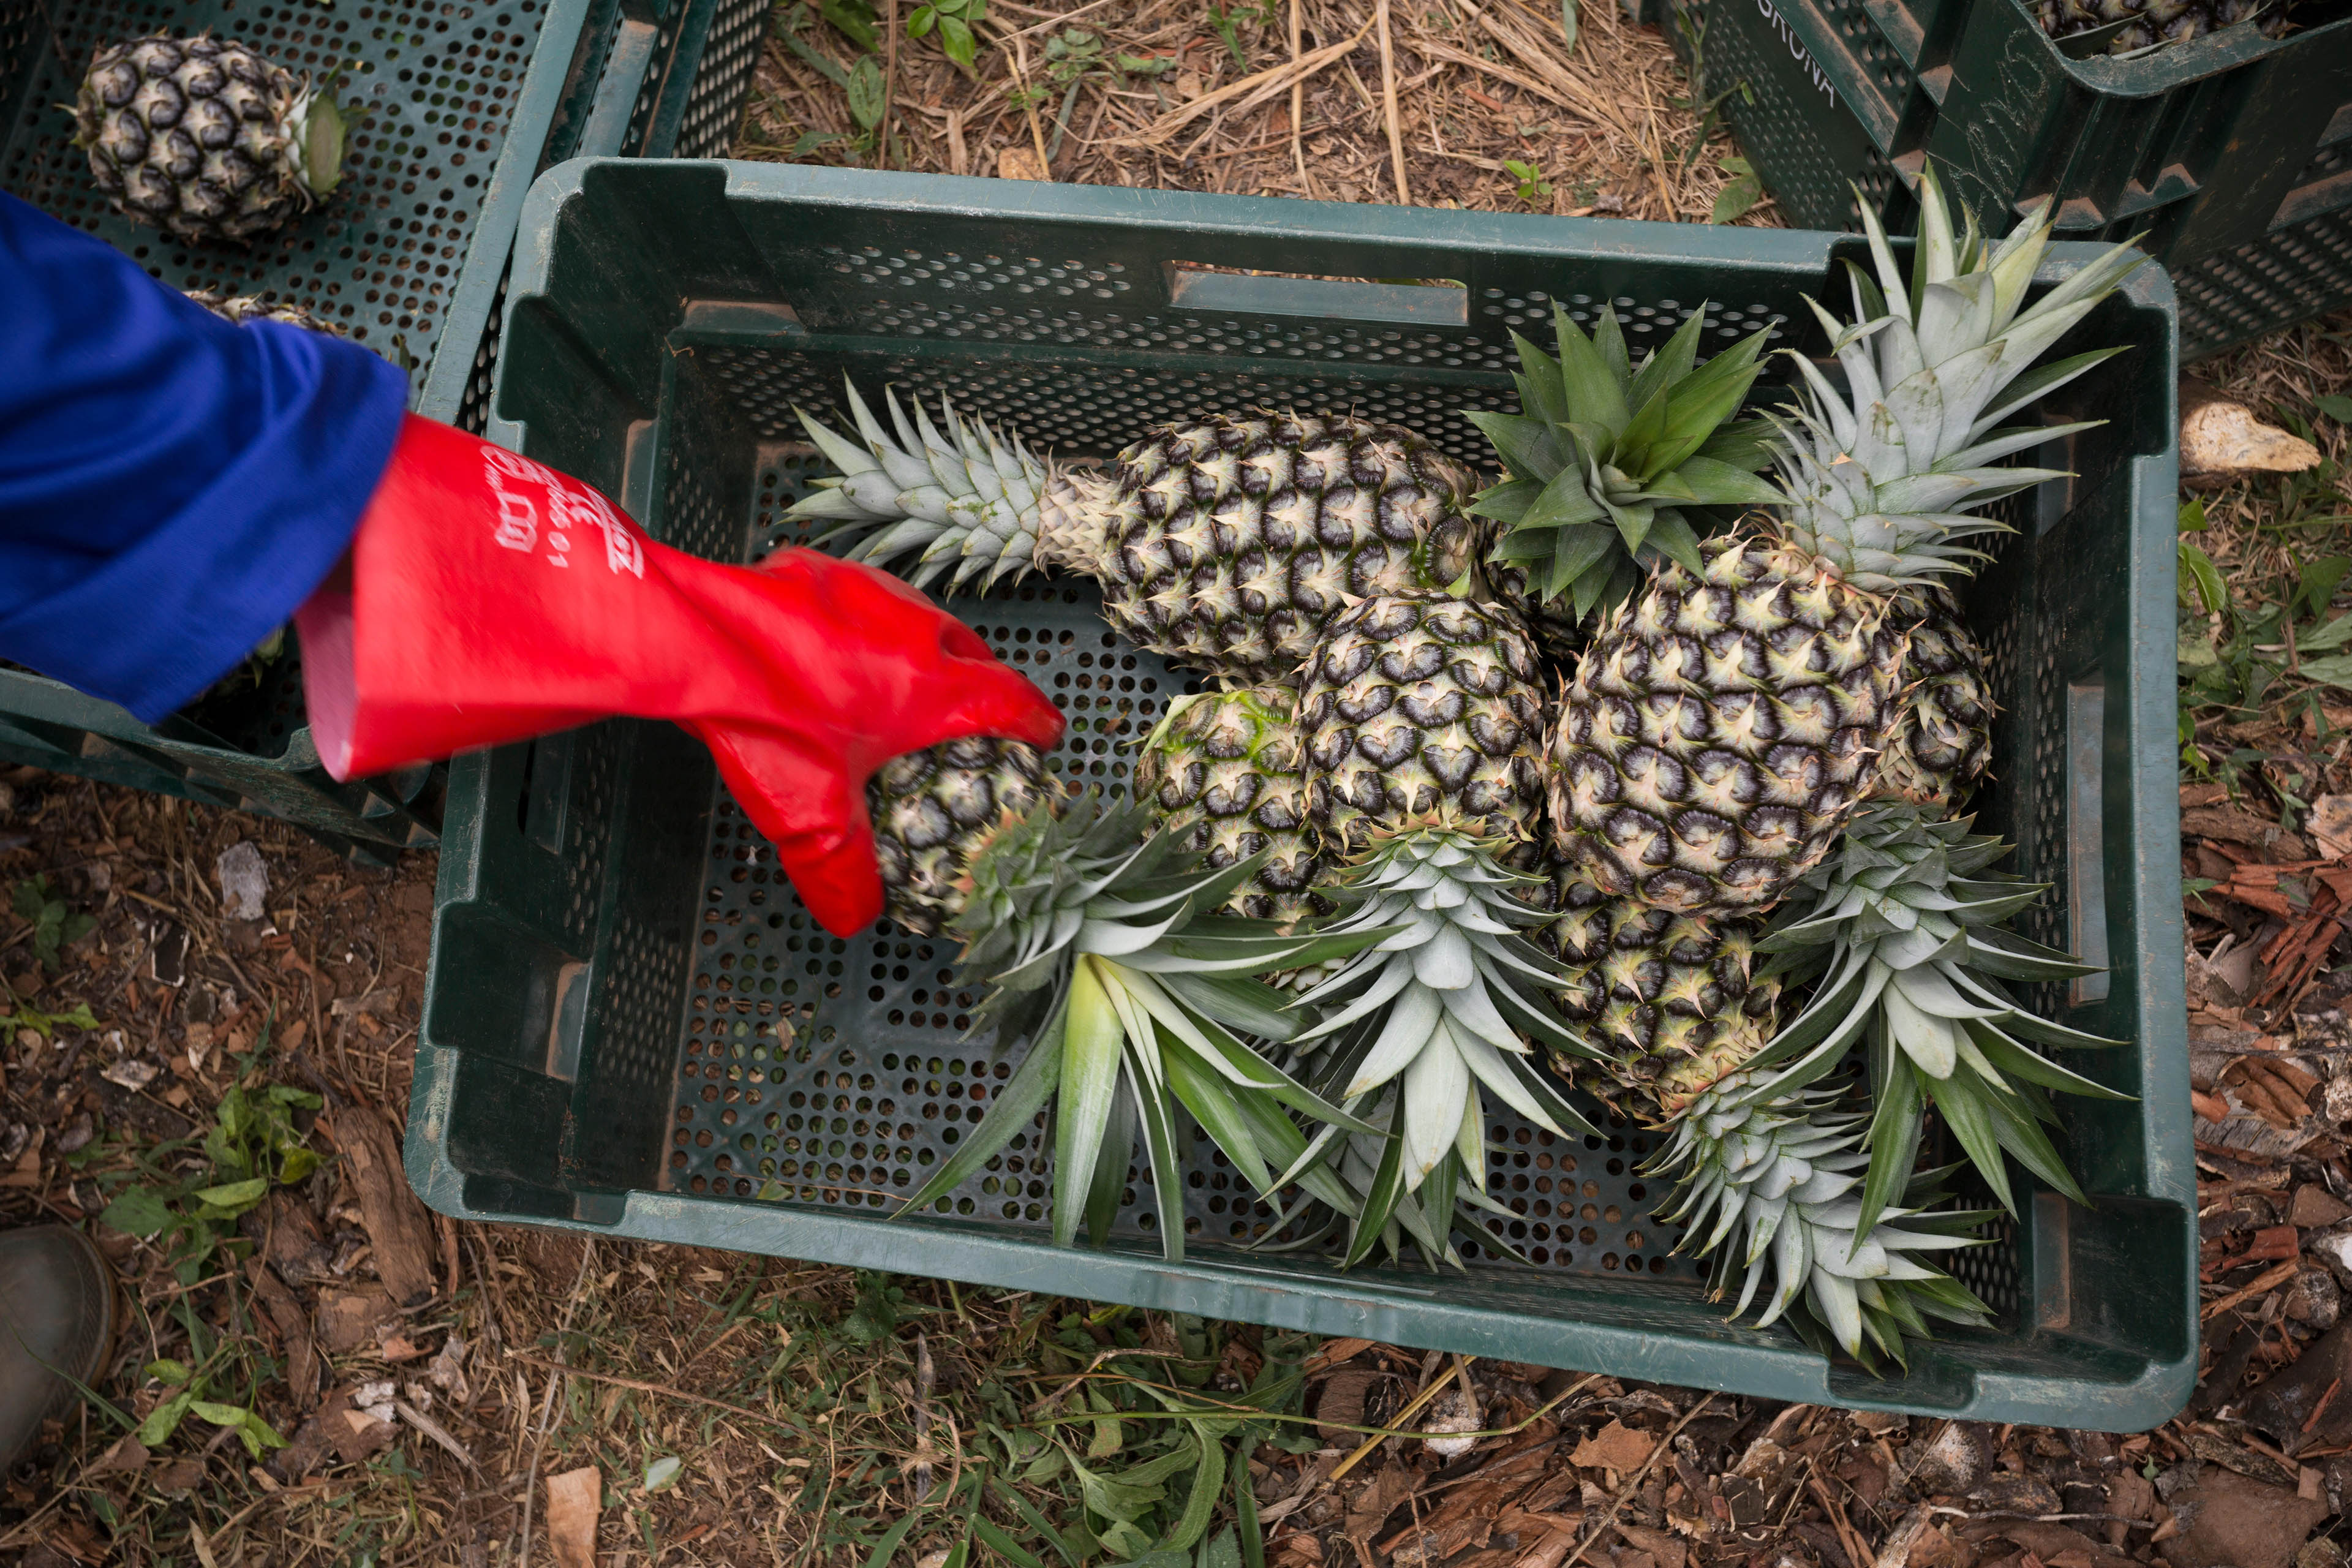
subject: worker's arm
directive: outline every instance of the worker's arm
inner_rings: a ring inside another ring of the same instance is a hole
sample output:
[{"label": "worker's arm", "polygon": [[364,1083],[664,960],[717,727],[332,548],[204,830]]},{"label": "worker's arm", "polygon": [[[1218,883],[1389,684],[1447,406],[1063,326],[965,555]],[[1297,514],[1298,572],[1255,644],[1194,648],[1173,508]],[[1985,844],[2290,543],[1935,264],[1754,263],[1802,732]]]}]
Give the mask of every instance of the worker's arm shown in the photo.
[{"label": "worker's arm", "polygon": [[811,551],[784,551],[754,567],[711,563],[657,544],[593,487],[457,430],[403,413],[406,379],[358,345],[268,322],[233,327],[156,285],[119,252],[0,195],[0,654],[157,719],[202,690],[291,614],[299,630],[310,727],[326,766],[343,778],[623,714],[675,720],[698,735],[821,922],[845,935],[881,912],[863,791],[869,773],[892,756],[982,733],[1050,745],[1063,722],[1053,704],[968,628],[898,579]]},{"label": "worker's arm", "polygon": [[288,619],[341,557],[391,455],[404,418],[407,377],[360,344],[270,321],[236,327],[152,280],[131,257],[0,192],[0,655],[157,721],[196,696]]}]

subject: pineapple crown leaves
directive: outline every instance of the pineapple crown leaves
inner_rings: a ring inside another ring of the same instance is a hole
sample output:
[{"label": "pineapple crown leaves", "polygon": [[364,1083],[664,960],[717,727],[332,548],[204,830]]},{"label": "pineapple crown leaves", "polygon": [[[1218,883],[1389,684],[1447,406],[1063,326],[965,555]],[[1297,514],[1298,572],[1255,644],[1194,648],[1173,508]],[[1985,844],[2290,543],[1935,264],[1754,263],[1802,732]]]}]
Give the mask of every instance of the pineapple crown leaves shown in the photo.
[{"label": "pineapple crown leaves", "polygon": [[292,142],[289,155],[301,188],[311,199],[323,199],[340,184],[347,137],[369,117],[369,110],[355,114],[336,101],[332,91],[341,68],[313,86],[307,81],[286,117]]},{"label": "pineapple crown leaves", "polygon": [[1484,1181],[1482,1087],[1538,1124],[1556,1133],[1593,1131],[1534,1064],[1528,1039],[1587,1058],[1601,1053],[1565,1026],[1544,998],[1565,980],[1557,963],[1523,933],[1547,918],[1520,894],[1540,880],[1504,868],[1496,858],[1505,841],[1444,814],[1386,826],[1331,879],[1328,889],[1344,910],[1326,929],[1333,936],[1370,937],[1339,971],[1297,999],[1299,1010],[1324,1009],[1322,1020],[1298,1035],[1299,1043],[1341,1036],[1319,1081],[1328,1094],[1351,1106],[1393,1080],[1400,1085],[1397,1191],[1412,1192],[1455,1152],[1475,1185]]},{"label": "pineapple crown leaves", "polygon": [[914,555],[903,575],[921,588],[946,577],[952,592],[977,582],[982,591],[1036,567],[1037,531],[1047,492],[1058,476],[1015,438],[1009,445],[982,420],[964,421],[941,396],[940,412],[946,436],[917,402],[911,422],[890,387],[884,392],[894,431],[886,432],[853,383],[844,378],[847,405],[859,441],[842,436],[797,406],[794,412],[814,445],[841,473],[817,480],[817,489],[788,509],[787,516],[831,521],[838,525],[812,541],[815,546],[844,545],[846,558],[883,567]]},{"label": "pineapple crown leaves", "polygon": [[1990,1310],[1963,1287],[1917,1255],[1982,1244],[1969,1234],[1992,1213],[1920,1212],[1940,1197],[1941,1171],[1923,1173],[1909,1184],[1905,1205],[1865,1219],[1854,1194],[1864,1163],[1863,1118],[1839,1110],[1836,1090],[1799,1089],[1759,1095],[1748,1074],[1735,1074],[1696,1098],[1647,1171],[1679,1184],[1659,1220],[1690,1227],[1676,1249],[1716,1258],[1713,1284],[1717,1298],[1740,1286],[1732,1317],[1743,1316],[1762,1296],[1761,1328],[1785,1318],[1819,1349],[1833,1344],[1875,1369],[1874,1351],[1904,1362],[1906,1338],[1927,1338],[1929,1317],[1981,1325]]},{"label": "pineapple crown leaves", "polygon": [[1640,574],[1665,557],[1697,572],[1697,537],[1680,509],[1690,506],[1765,504],[1780,500],[1778,490],[1755,476],[1772,455],[1759,423],[1728,424],[1756,378],[1769,326],[1698,366],[1695,358],[1706,319],[1704,304],[1635,371],[1612,307],[1605,309],[1591,338],[1554,303],[1557,360],[1514,332],[1522,370],[1514,374],[1523,414],[1468,413],[1504,463],[1505,480],[1478,493],[1471,510],[1507,525],[1495,558],[1527,563],[1532,591],[1545,600],[1567,599],[1579,617],[1629,595]]},{"label": "pineapple crown leaves", "polygon": [[1338,1190],[1336,1197],[1320,1186],[1307,1191],[1267,1226],[1267,1237],[1280,1234],[1297,1214],[1317,1201],[1330,1211],[1330,1220],[1313,1232],[1282,1243],[1260,1242],[1252,1250],[1292,1251],[1319,1245],[1339,1231],[1339,1264],[1347,1268],[1377,1251],[1388,1258],[1404,1262],[1409,1246],[1433,1273],[1444,1265],[1466,1268],[1450,1237],[1456,1229],[1465,1231],[1482,1245],[1524,1263],[1528,1261],[1504,1237],[1476,1223],[1481,1211],[1512,1224],[1518,1217],[1474,1182],[1463,1184],[1460,1151],[1437,1164],[1416,1190],[1406,1187],[1404,1101],[1394,1082],[1380,1090],[1365,1119],[1390,1131],[1386,1136],[1350,1135],[1337,1141],[1334,1153],[1321,1165],[1307,1170]]},{"label": "pineapple crown leaves", "polygon": [[1759,1052],[1751,1068],[1779,1067],[1768,1082],[1792,1089],[1828,1074],[1857,1041],[1865,1042],[1876,1103],[1868,1139],[1873,1166],[1861,1200],[1866,1219],[1887,1203],[1914,1160],[1926,1106],[1936,1106],[2000,1204],[2015,1211],[2002,1152],[2066,1196],[2087,1203],[2042,1126],[2055,1120],[2046,1090],[2117,1100],[2132,1098],[2043,1058],[2032,1046],[2091,1048],[2120,1044],[2042,1018],[2017,1000],[2003,983],[2063,980],[2097,972],[2005,928],[2047,889],[1985,868],[2010,850],[1998,837],[1970,834],[1969,818],[1944,820],[1933,808],[1886,801],[1864,806],[1851,824],[1839,851],[1808,874],[1758,946],[1774,957],[1766,969],[1822,976],[1810,1003]]},{"label": "pineapple crown leaves", "polygon": [[2051,212],[2047,205],[1995,245],[1979,232],[1972,214],[1958,237],[1932,166],[1920,178],[1921,221],[1907,279],[1874,213],[1864,214],[1874,270],[1848,265],[1855,321],[1847,324],[1809,298],[1846,379],[1843,393],[1812,361],[1790,353],[1803,382],[1793,417],[1780,419],[1781,483],[1787,493],[1783,531],[1796,546],[1833,562],[1859,586],[1892,588],[1923,577],[1969,572],[1981,554],[1955,542],[2006,530],[1968,512],[2064,472],[1997,465],[2005,458],[2100,423],[2004,427],[2002,421],[2123,350],[2093,351],[2035,368],[2035,361],[2147,258],[2126,242],[2076,271],[2028,307],[2025,295],[2050,240]]},{"label": "pineapple crown leaves", "polygon": [[1071,1244],[1081,1223],[1099,1244],[1116,1217],[1139,1138],[1153,1175],[1158,1229],[1167,1257],[1181,1258],[1184,1225],[1177,1108],[1188,1111],[1262,1194],[1276,1192],[1269,1162],[1293,1159],[1303,1141],[1282,1110],[1285,1105],[1352,1130],[1371,1131],[1267,1062],[1242,1037],[1286,1039],[1297,1031],[1282,996],[1252,977],[1350,952],[1380,933],[1337,937],[1283,931],[1272,922],[1207,915],[1262,863],[1261,856],[1213,871],[1151,827],[1145,809],[1091,792],[1007,817],[972,856],[956,931],[966,942],[959,961],[987,973],[990,993],[976,1014],[1004,1040],[1027,1039],[1028,1050],[978,1125],[899,1213],[922,1210],[976,1173],[1048,1103],[1055,1104],[1054,1228],[1057,1243]]}]

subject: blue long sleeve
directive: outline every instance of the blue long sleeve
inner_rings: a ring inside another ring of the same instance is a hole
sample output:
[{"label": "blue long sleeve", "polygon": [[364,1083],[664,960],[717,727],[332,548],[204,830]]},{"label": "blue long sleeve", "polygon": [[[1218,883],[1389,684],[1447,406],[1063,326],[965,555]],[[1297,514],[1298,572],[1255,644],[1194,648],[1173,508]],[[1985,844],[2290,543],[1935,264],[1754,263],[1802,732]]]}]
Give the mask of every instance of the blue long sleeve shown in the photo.
[{"label": "blue long sleeve", "polygon": [[390,458],[405,408],[406,377],[368,350],[323,333],[262,321],[235,327],[162,286],[115,248],[0,192],[0,655],[156,721],[194,698],[291,615],[340,559]]}]

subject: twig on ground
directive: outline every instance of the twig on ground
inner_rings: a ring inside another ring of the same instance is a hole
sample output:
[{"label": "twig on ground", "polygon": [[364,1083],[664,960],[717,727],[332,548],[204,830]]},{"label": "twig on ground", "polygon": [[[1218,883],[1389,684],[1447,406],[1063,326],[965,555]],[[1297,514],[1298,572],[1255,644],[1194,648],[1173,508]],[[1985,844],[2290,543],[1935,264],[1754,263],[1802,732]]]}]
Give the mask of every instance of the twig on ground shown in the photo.
[{"label": "twig on ground", "polygon": [[[1309,195],[1313,195],[1313,184],[1305,162],[1303,144],[1303,124],[1305,96],[1305,77],[1302,73],[1293,76],[1290,103],[1290,143],[1294,160],[1302,186]],[[1290,0],[1288,15],[1288,40],[1290,58],[1295,69],[1303,51],[1303,19],[1302,0]]]},{"label": "twig on ground", "polygon": [[1410,206],[1412,203],[1400,125],[1393,46],[1391,37],[1390,0],[1376,0],[1375,16],[1381,71],[1382,107],[1387,137],[1390,146],[1399,205]]}]

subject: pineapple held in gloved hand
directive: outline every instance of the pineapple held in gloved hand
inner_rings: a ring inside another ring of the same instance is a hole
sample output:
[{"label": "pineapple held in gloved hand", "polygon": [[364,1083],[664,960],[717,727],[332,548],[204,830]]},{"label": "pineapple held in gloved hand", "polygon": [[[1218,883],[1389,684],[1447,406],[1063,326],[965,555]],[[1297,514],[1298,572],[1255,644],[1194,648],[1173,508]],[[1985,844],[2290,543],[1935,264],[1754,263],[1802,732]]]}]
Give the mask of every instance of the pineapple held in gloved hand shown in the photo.
[{"label": "pineapple held in gloved hand", "polygon": [[327,767],[342,778],[625,714],[674,719],[707,743],[747,816],[770,840],[814,916],[836,935],[855,932],[884,910],[865,794],[867,778],[893,758],[962,736],[989,735],[1050,746],[1064,722],[1049,700],[964,626],[896,578],[805,550],[782,551],[753,568],[711,563],[656,543],[592,487],[458,431],[411,416],[357,530],[349,586],[330,583],[299,614],[312,729]]}]

